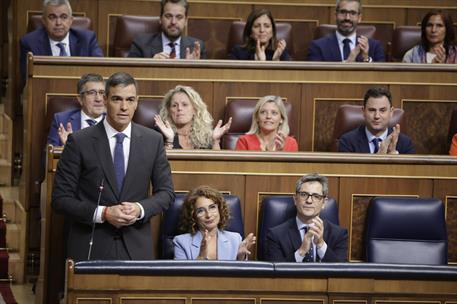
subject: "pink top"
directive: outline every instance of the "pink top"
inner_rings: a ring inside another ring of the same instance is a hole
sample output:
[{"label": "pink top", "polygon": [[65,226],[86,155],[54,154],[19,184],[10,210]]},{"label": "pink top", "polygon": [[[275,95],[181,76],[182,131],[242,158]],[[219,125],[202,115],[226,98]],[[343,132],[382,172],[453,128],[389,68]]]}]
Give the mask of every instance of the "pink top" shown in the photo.
[{"label": "pink top", "polygon": [[[261,151],[261,144],[259,139],[257,135],[255,134],[247,134],[242,136],[237,140],[236,145],[236,150],[242,150]],[[290,152],[294,152],[298,151],[298,146],[297,142],[293,137],[289,136],[288,135],[285,139],[283,151]]]}]

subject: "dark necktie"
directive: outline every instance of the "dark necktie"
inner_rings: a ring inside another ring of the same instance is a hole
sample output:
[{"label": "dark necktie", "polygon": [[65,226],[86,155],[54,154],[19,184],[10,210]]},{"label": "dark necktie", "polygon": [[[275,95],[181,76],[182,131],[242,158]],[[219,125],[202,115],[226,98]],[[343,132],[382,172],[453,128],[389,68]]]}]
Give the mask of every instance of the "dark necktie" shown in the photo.
[{"label": "dark necktie", "polygon": [[116,176],[117,184],[119,192],[121,192],[122,187],[125,174],[124,152],[123,149],[123,142],[126,135],[122,133],[118,133],[114,136],[116,137],[116,142],[114,152],[114,167]]},{"label": "dark necktie", "polygon": [[65,49],[65,44],[60,42],[56,44],[59,49],[60,49],[60,53],[59,56],[68,56],[68,55]]},{"label": "dark necktie", "polygon": [[377,153],[379,150],[379,145],[382,140],[381,138],[374,138],[372,141],[372,142],[374,146],[374,152],[372,153]]},{"label": "dark necktie", "polygon": [[[303,258],[303,262],[314,262],[314,253],[312,241],[310,247],[310,248]],[[302,228],[304,231],[304,236],[307,233],[308,227],[306,227],[306,226]]]},{"label": "dark necktie", "polygon": [[350,53],[350,44],[351,40],[347,38],[346,37],[343,41],[343,59],[346,60],[347,60],[348,57]]},{"label": "dark necktie", "polygon": [[169,56],[170,59],[174,59],[176,58],[176,54],[175,43],[173,42],[168,43],[169,47],[170,45],[171,50]]},{"label": "dark necktie", "polygon": [[87,122],[89,126],[92,126],[96,124],[97,123],[96,120],[90,119],[86,119],[86,123]]}]

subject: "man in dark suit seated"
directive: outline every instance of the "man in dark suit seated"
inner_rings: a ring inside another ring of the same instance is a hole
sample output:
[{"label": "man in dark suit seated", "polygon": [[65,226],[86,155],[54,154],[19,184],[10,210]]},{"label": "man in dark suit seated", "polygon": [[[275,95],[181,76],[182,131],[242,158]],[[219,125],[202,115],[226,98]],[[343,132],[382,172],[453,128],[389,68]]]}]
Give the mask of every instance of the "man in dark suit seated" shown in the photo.
[{"label": "man in dark suit seated", "polygon": [[[131,122],[138,105],[137,83],[129,74],[121,72],[112,75],[106,82],[106,96],[104,101],[107,111],[106,118],[101,123],[74,133],[69,136],[56,170],[52,196],[52,206],[55,211],[64,215],[69,229],[67,241],[67,256],[76,260],[102,259],[107,260],[149,260],[154,258],[153,242],[150,221],[151,217],[161,213],[167,209],[175,197],[170,168],[166,155],[162,135],[153,130]],[[148,193],[152,188],[152,196]]]},{"label": "man in dark suit seated", "polygon": [[73,109],[66,111],[55,113],[53,118],[48,136],[47,143],[56,146],[60,146],[65,145],[68,135],[74,132],[96,124],[100,122],[104,118],[105,108],[103,100],[105,92],[105,87],[103,77],[97,74],[86,74],[81,77],[77,84],[77,90],[78,94],[77,98],[81,106],[81,109]]},{"label": "man in dark suit seated", "polygon": [[328,182],[327,178],[318,174],[311,174],[301,177],[296,184],[296,192],[294,196],[294,200],[297,211],[297,216],[275,227],[269,229],[266,236],[266,260],[276,262],[343,262],[347,261],[348,249],[348,235],[347,230],[331,223],[326,220],[322,220],[319,216],[321,209],[325,207],[328,193]]},{"label": "man in dark suit seated", "polygon": [[390,154],[415,154],[415,149],[410,138],[400,132],[400,126],[398,123],[394,128],[389,128],[388,126],[393,114],[392,97],[388,89],[381,87],[375,87],[368,90],[364,97],[363,115],[364,115],[365,124],[357,128],[342,135],[338,144],[338,152],[344,152]]},{"label": "man in dark suit seated", "polygon": [[204,42],[195,38],[187,36],[182,36],[188,21],[188,13],[189,5],[187,0],[162,0],[160,18],[161,32],[152,34],[142,34],[135,38],[129,51],[128,57],[141,57],[157,59],[172,59],[176,58],[185,59],[206,59],[206,52]]},{"label": "man in dark suit seated", "polygon": [[358,23],[361,22],[362,16],[361,12],[362,10],[360,0],[338,0],[336,7],[336,19],[337,31],[326,36],[311,42],[309,47],[308,56],[308,61],[330,61],[359,62],[385,62],[385,56],[383,48],[380,42],[376,40],[370,39],[364,36],[357,36],[356,32]]},{"label": "man in dark suit seated", "polygon": [[20,40],[20,60],[22,81],[26,78],[27,53],[31,51],[34,55],[53,56],[86,56],[103,57],[103,53],[98,45],[95,33],[91,31],[71,28],[73,20],[72,11],[70,4],[67,0],[44,0],[42,20],[43,26],[23,36]]}]

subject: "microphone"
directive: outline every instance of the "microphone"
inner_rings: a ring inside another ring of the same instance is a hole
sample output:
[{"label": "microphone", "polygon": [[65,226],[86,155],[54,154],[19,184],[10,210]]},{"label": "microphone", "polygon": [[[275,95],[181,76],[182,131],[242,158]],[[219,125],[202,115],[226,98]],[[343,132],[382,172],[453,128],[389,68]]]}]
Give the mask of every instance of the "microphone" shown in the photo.
[{"label": "microphone", "polygon": [[100,207],[101,195],[104,188],[104,177],[103,177],[100,184],[99,189],[97,202],[97,206],[94,213],[93,218],[91,235],[89,243],[89,247],[87,260],[90,260],[93,242],[94,234],[95,231],[96,217],[97,212],[99,205]]}]

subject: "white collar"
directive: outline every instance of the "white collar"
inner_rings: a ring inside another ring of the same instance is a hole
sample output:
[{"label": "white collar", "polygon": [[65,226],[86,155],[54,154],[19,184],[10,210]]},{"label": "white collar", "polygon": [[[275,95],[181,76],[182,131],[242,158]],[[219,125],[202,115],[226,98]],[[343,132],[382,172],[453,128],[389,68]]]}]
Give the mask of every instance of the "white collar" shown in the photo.
[{"label": "white collar", "polygon": [[[57,41],[50,38],[49,39],[52,45],[57,45],[58,43],[62,43],[69,47],[69,35],[70,33],[68,32],[64,39],[60,40],[62,41]],[[48,36],[49,38],[49,35]]]},{"label": "white collar", "polygon": [[342,44],[344,39],[348,38],[349,39],[351,40],[352,45],[356,46],[356,41],[357,35],[355,31],[350,35],[348,36],[344,36],[336,30],[336,36],[339,44]]},{"label": "white collar", "polygon": [[131,121],[126,128],[121,132],[118,131],[112,127],[109,123],[107,119],[104,119],[103,122],[106,132],[108,139],[114,137],[117,133],[121,133],[125,134],[127,138],[131,138],[131,133],[132,125]]},{"label": "white collar", "polygon": [[370,142],[375,138],[379,138],[383,140],[381,141],[385,141],[386,138],[388,133],[388,128],[386,128],[386,129],[380,136],[376,136],[371,133],[368,129],[369,128],[365,127],[365,132],[369,143]]}]

